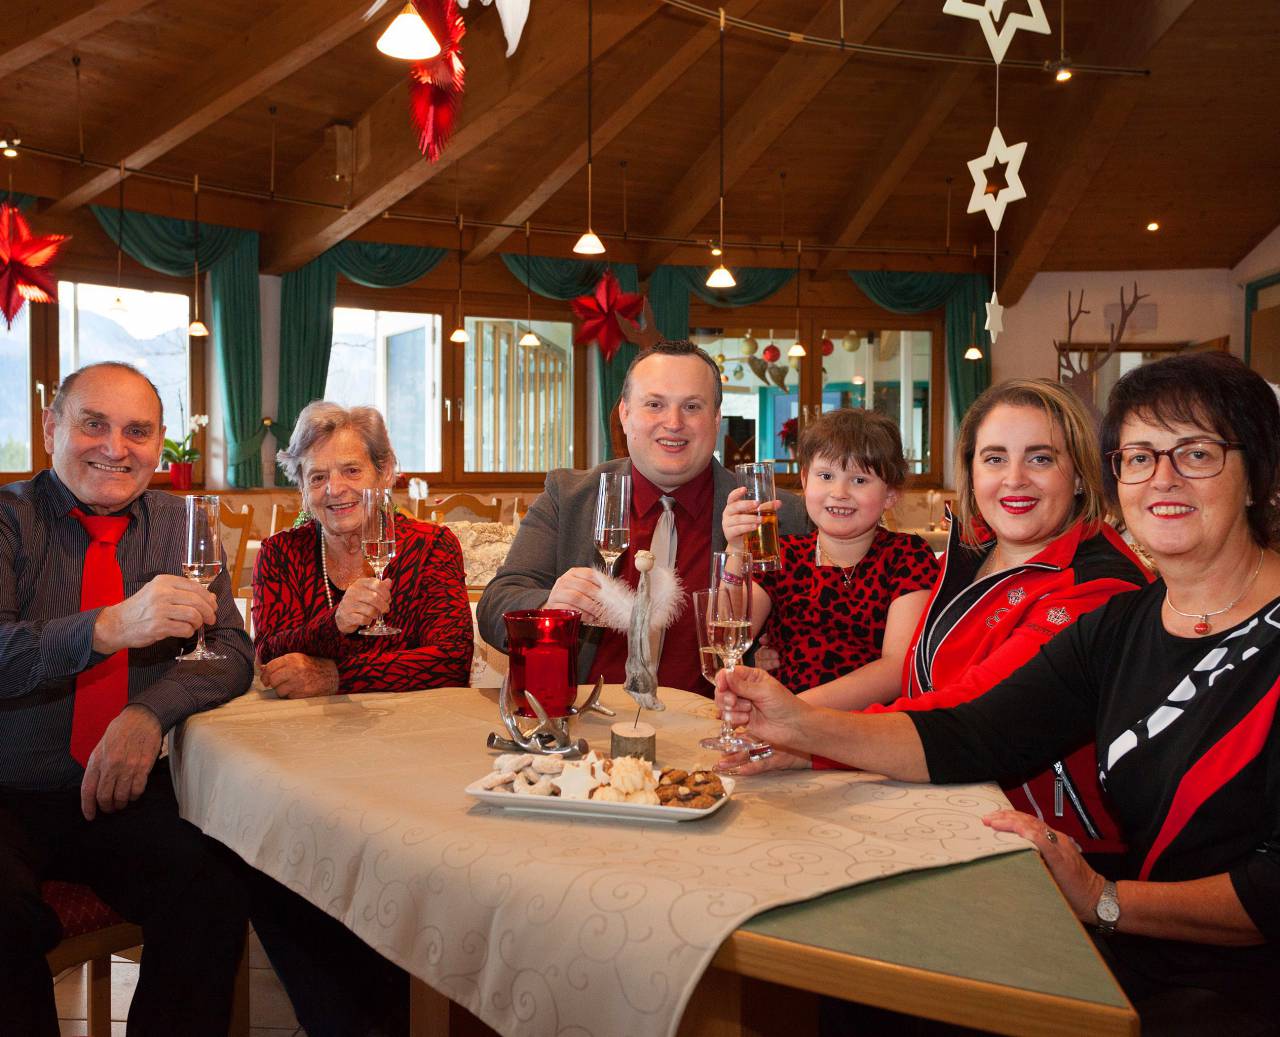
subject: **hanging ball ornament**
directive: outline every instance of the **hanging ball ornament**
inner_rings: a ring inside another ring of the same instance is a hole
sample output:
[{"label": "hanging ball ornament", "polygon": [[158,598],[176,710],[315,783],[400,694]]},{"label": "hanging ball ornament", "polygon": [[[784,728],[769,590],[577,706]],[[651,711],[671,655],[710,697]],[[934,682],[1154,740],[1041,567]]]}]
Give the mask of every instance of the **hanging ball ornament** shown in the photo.
[{"label": "hanging ball ornament", "polygon": [[722,352],[715,355],[715,359],[718,365],[722,366],[726,360],[726,356]]},{"label": "hanging ball ornament", "polygon": [[721,372],[721,382],[727,384],[730,380],[730,375],[726,372]]},{"label": "hanging ball ornament", "polygon": [[822,356],[830,356],[834,351],[834,342],[829,338],[823,337],[820,343]]},{"label": "hanging ball ornament", "polygon": [[777,346],[772,343],[763,348],[762,356],[765,361],[771,364],[776,362],[781,357],[781,351]]},{"label": "hanging ball ornament", "polygon": [[843,338],[841,344],[844,351],[852,353],[857,351],[860,347],[861,341],[855,330],[849,330]]},{"label": "hanging ball ornament", "polygon": [[742,347],[743,354],[747,356],[754,356],[758,352],[759,344],[755,337],[752,334],[749,328],[747,334],[743,340]]}]

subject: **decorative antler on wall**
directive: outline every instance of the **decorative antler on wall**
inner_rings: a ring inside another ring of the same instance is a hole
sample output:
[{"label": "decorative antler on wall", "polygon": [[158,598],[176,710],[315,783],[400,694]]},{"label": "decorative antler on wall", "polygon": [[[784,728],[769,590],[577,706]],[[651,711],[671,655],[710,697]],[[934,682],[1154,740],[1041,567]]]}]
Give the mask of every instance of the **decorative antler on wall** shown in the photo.
[{"label": "decorative antler on wall", "polygon": [[1132,300],[1126,300],[1125,287],[1120,288],[1121,313],[1118,323],[1110,325],[1110,342],[1105,350],[1097,349],[1079,352],[1079,362],[1072,355],[1071,346],[1075,326],[1080,317],[1092,312],[1084,309],[1084,289],[1080,294],[1079,301],[1073,312],[1073,296],[1069,290],[1067,304],[1068,330],[1065,340],[1054,340],[1059,360],[1059,381],[1068,387],[1087,404],[1095,416],[1099,416],[1096,394],[1098,372],[1119,349],[1128,322],[1141,300],[1150,296],[1139,293],[1137,281],[1134,281]]}]

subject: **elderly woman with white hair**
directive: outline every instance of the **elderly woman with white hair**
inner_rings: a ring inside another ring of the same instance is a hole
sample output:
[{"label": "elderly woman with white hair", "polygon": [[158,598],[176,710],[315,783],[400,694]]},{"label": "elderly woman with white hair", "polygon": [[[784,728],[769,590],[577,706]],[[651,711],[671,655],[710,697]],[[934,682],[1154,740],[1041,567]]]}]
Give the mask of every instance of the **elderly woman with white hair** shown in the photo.
[{"label": "elderly woman with white hair", "polygon": [[[443,526],[405,521],[397,525],[397,553],[381,581],[371,576],[361,546],[362,489],[389,486],[394,476],[394,455],[382,416],[372,407],[345,408],[335,403],[317,400],[302,410],[287,448],[277,455],[282,468],[300,489],[307,520],[264,541],[255,566],[252,603],[256,648],[264,682],[282,697],[295,698],[365,691],[394,691],[467,685],[473,648],[471,619],[460,547],[455,536]],[[400,634],[364,638],[356,632],[389,611]]]}]

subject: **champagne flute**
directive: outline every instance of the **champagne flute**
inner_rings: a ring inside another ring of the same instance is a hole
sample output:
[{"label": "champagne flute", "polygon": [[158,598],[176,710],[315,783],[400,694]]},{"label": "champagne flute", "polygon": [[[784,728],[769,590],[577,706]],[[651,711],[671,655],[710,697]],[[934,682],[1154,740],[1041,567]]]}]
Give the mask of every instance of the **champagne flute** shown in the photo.
[{"label": "champagne flute", "polygon": [[[725,669],[731,673],[751,643],[752,558],[750,554],[742,551],[715,552],[712,557],[712,583],[708,593],[706,624],[709,644],[723,662]],[[752,748],[755,744],[752,739],[736,734],[722,710],[720,733],[716,736],[703,739],[699,744],[702,748],[713,749],[726,754]]]},{"label": "champagne flute", "polygon": [[711,594],[710,590],[694,591],[691,597],[699,647],[699,654],[702,677],[714,686],[716,675],[722,667],[720,656],[711,642],[708,627],[708,616]]},{"label": "champagne flute", "polygon": [[629,546],[630,530],[631,476],[627,472],[605,472],[600,475],[594,523],[594,543],[605,564],[605,572],[611,574],[615,564]]},{"label": "champagne flute", "polygon": [[[387,488],[365,488],[362,492],[363,518],[361,539],[363,552],[377,579],[382,580],[387,568],[396,555],[395,517],[396,507],[391,490]],[[379,616],[376,621],[357,632],[366,636],[388,636],[400,634],[400,629],[387,625],[384,616]]]},{"label": "champagne flute", "polygon": [[[196,582],[206,589],[222,571],[223,563],[219,522],[220,498],[216,495],[190,495],[185,498],[186,516],[186,544],[182,572],[183,576]],[[176,657],[177,661],[204,661],[225,659],[224,655],[206,647],[203,624],[197,632],[197,643],[191,651]]]}]

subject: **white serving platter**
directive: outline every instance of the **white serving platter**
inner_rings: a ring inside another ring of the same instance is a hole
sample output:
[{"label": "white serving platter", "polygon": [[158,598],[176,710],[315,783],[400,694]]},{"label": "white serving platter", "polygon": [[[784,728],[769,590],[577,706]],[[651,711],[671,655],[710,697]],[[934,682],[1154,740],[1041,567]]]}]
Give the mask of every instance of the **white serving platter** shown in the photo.
[{"label": "white serving platter", "polygon": [[465,788],[465,793],[484,803],[514,812],[551,814],[615,819],[624,821],[663,822],[671,823],[698,820],[714,814],[731,798],[735,785],[734,778],[722,775],[721,779],[726,795],[705,809],[584,800],[559,797],[522,795],[483,789],[480,778]]}]

